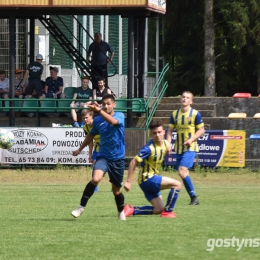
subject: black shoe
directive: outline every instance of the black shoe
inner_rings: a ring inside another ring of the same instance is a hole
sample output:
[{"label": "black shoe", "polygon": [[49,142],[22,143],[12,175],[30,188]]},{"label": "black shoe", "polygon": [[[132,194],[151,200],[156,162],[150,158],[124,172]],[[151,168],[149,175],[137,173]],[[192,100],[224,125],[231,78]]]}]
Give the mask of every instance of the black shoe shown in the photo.
[{"label": "black shoe", "polygon": [[197,197],[193,197],[192,196],[191,201],[189,205],[199,205],[199,199],[198,201]]},{"label": "black shoe", "polygon": [[64,113],[60,113],[59,116],[60,117],[69,117]]}]

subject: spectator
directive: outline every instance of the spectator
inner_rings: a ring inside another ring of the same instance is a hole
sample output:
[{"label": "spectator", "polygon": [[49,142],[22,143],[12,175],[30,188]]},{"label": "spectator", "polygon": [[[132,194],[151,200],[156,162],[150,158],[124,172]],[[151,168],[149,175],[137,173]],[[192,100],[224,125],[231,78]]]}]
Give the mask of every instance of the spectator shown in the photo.
[{"label": "spectator", "polygon": [[[3,99],[7,99],[9,96],[9,80],[10,79],[6,78],[6,72],[4,70],[0,70],[0,98]],[[9,116],[9,114],[7,111],[6,116]]]},{"label": "spectator", "polygon": [[[40,81],[41,83],[42,90],[43,92],[44,93],[45,85],[45,81],[42,80]],[[33,90],[32,96],[33,98],[37,98],[38,97],[37,94],[36,90]],[[41,112],[39,114],[40,117],[48,117],[50,116],[45,113]],[[27,113],[27,116],[31,117],[35,117],[36,116],[35,113]],[[42,98],[45,98],[45,94],[44,94],[42,96]]]},{"label": "spectator", "polygon": [[9,96],[9,80],[10,79],[6,78],[6,72],[4,70],[0,70],[0,98],[3,99],[7,99]]},{"label": "spectator", "polygon": [[43,71],[43,67],[41,63],[42,63],[43,57],[40,53],[36,57],[36,61],[32,62],[28,64],[26,72],[24,77],[23,84],[23,88],[25,87],[27,79],[28,79],[29,76],[29,81],[28,86],[27,86],[25,91],[26,95],[26,97],[31,98],[34,90],[36,91],[38,99],[39,98],[40,99],[44,98],[43,91],[41,83],[41,78]]},{"label": "spectator", "polygon": [[100,76],[97,80],[98,84],[98,89],[94,89],[93,92],[93,99],[96,100],[101,100],[99,101],[95,101],[96,104],[101,103],[102,97],[107,94],[111,94],[111,92],[110,88],[106,87],[105,84],[105,79],[101,77]]},{"label": "spectator", "polygon": [[[63,78],[58,76],[59,69],[56,67],[52,67],[51,65],[50,70],[50,77],[47,77],[45,81],[44,93],[46,98],[55,98],[62,99],[66,97],[64,93],[62,93],[63,91],[63,87],[64,83],[63,82]],[[59,117],[65,117],[68,116],[64,113],[60,113]]]},{"label": "spectator", "polygon": [[[107,73],[107,64],[111,62],[112,62],[114,55],[114,49],[106,42],[102,40],[102,35],[100,32],[96,32],[94,36],[94,42],[91,43],[88,50],[87,54],[87,58],[88,60],[91,64],[91,70],[95,77],[91,79],[93,84],[93,89],[97,89],[98,88],[97,81],[97,77],[104,77],[105,79],[106,86],[108,86]],[[110,52],[110,58],[107,57],[107,52]],[[92,52],[92,56],[90,55]]]},{"label": "spectator", "polygon": [[15,97],[18,98],[23,99],[23,98],[25,94],[25,88],[23,88],[23,77],[22,70],[19,68],[18,67],[15,71]]},{"label": "spectator", "polygon": [[[19,68],[18,67],[15,71],[15,82],[14,80],[15,88],[15,98],[23,99],[25,95],[25,88],[23,88],[23,74],[21,69]],[[25,113],[21,112],[20,115],[21,117],[26,116],[28,116]],[[21,100],[20,104],[21,108],[23,106],[23,102]]]},{"label": "spectator", "polygon": [[82,79],[82,86],[78,88],[75,89],[75,92],[73,96],[73,100],[71,104],[70,105],[71,108],[73,108],[75,109],[71,109],[71,113],[73,121],[74,121],[73,126],[76,127],[81,127],[83,128],[85,124],[86,123],[82,122],[81,121],[80,126],[77,119],[77,114],[75,108],[77,108],[78,107],[87,108],[89,104],[93,103],[91,101],[87,102],[83,102],[84,99],[84,101],[87,99],[91,99],[93,98],[93,94],[92,89],[90,89],[88,85],[89,83],[89,78],[88,76],[84,76]]},{"label": "spectator", "polygon": [[[45,82],[46,81],[40,80],[41,86],[43,93],[42,97],[45,98],[44,90],[45,88]],[[36,90],[33,90],[32,97],[37,98],[37,94]]]}]

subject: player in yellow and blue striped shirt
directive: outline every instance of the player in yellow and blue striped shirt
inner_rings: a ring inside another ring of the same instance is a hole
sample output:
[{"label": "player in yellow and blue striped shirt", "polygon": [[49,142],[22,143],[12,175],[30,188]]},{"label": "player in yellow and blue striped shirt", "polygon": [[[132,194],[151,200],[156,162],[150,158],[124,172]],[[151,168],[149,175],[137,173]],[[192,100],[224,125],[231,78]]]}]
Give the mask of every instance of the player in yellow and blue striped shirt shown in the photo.
[{"label": "player in yellow and blue striped shirt", "polygon": [[[85,135],[89,134],[92,128],[92,125],[94,116],[94,112],[86,109],[83,109],[81,113],[82,122],[86,123],[85,124],[83,128]],[[97,156],[99,151],[100,145],[100,135],[95,135],[92,142],[88,145],[89,147],[89,162],[90,162],[94,165]],[[97,192],[98,192],[98,187],[97,185],[94,191]]]},{"label": "player in yellow and blue striped shirt", "polygon": [[[188,91],[183,91],[181,99],[181,108],[172,112],[170,119],[169,127],[167,133],[167,141],[171,144],[173,130],[176,129],[177,133],[177,139],[175,142],[174,150],[176,154],[176,164],[175,166],[179,174],[183,180],[184,185],[191,199],[190,205],[198,205],[199,203],[195,191],[194,186],[189,175],[189,170],[193,165],[196,154],[199,150],[197,140],[200,136],[204,134],[204,124],[200,112],[199,112],[191,107],[193,100],[193,94]],[[172,152],[171,146],[168,149],[169,156]]]},{"label": "player in yellow and blue striped shirt", "polygon": [[[151,123],[150,127],[152,138],[139,152],[137,156],[130,162],[127,181],[124,186],[125,190],[129,191],[136,166],[140,163],[141,165],[138,177],[138,183],[146,198],[153,206],[135,206],[133,207],[128,204],[124,207],[125,216],[127,217],[131,215],[138,215],[161,214],[161,217],[168,218],[175,218],[176,216],[173,211],[181,186],[180,182],[171,178],[158,175],[159,171],[169,146],[170,146],[169,142],[164,139],[165,131],[161,122],[162,121],[156,121]],[[164,205],[160,191],[164,189],[170,189],[166,205]]]}]

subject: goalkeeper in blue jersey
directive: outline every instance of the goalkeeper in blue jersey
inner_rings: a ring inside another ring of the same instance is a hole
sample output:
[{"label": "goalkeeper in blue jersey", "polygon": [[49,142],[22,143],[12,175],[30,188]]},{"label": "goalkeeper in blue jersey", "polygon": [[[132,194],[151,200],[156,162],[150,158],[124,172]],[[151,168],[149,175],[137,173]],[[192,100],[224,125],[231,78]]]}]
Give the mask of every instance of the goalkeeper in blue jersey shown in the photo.
[{"label": "goalkeeper in blue jersey", "polygon": [[[161,217],[168,218],[176,218],[176,215],[173,211],[176,202],[178,198],[178,193],[180,192],[181,184],[179,181],[171,178],[158,175],[161,166],[168,148],[170,145],[168,141],[164,139],[165,131],[161,122],[162,121],[153,121],[150,126],[149,126],[152,138],[139,152],[137,156],[130,162],[127,180],[124,187],[127,192],[131,189],[131,184],[136,166],[140,163],[141,165],[138,176],[138,183],[146,198],[152,205],[142,206],[130,206],[128,203],[124,208],[125,217],[132,215],[142,215],[161,214]],[[160,191],[165,189],[170,189],[166,205],[164,205],[161,193]]]},{"label": "goalkeeper in blue jersey", "polygon": [[[199,201],[198,201],[192,181],[189,174],[189,169],[193,166],[196,154],[199,150],[197,139],[205,133],[204,124],[200,112],[199,112],[191,107],[193,100],[193,94],[188,91],[183,91],[181,99],[181,105],[180,109],[173,111],[170,118],[170,122],[169,127],[167,133],[167,141],[171,144],[173,130],[176,129],[177,133],[177,138],[175,143],[174,150],[176,154],[176,164],[175,166],[178,173],[183,180],[183,183],[191,199],[189,206],[190,205],[199,205]],[[172,151],[171,146],[168,149],[168,154],[170,155]]]}]

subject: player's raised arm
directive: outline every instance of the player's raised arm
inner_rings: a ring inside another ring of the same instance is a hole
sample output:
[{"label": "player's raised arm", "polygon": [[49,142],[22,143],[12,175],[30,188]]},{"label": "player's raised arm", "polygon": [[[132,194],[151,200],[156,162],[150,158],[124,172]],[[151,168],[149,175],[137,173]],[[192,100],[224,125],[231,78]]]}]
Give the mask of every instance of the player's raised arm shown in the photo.
[{"label": "player's raised arm", "polygon": [[[94,103],[95,104],[88,105],[89,109],[93,111],[103,117],[103,119],[111,125],[118,125],[119,122],[118,121],[114,116],[113,118],[114,113],[114,109],[116,106],[114,99],[108,99],[102,99],[102,108],[99,107],[99,105]],[[107,94],[108,97],[108,95],[110,96],[112,94]]]},{"label": "player's raised arm", "polygon": [[87,135],[84,140],[82,144],[77,150],[73,151],[73,156],[76,156],[81,153],[81,152],[84,148],[84,147],[88,145],[92,142],[93,142],[94,135],[93,137],[91,134],[87,134]]}]

